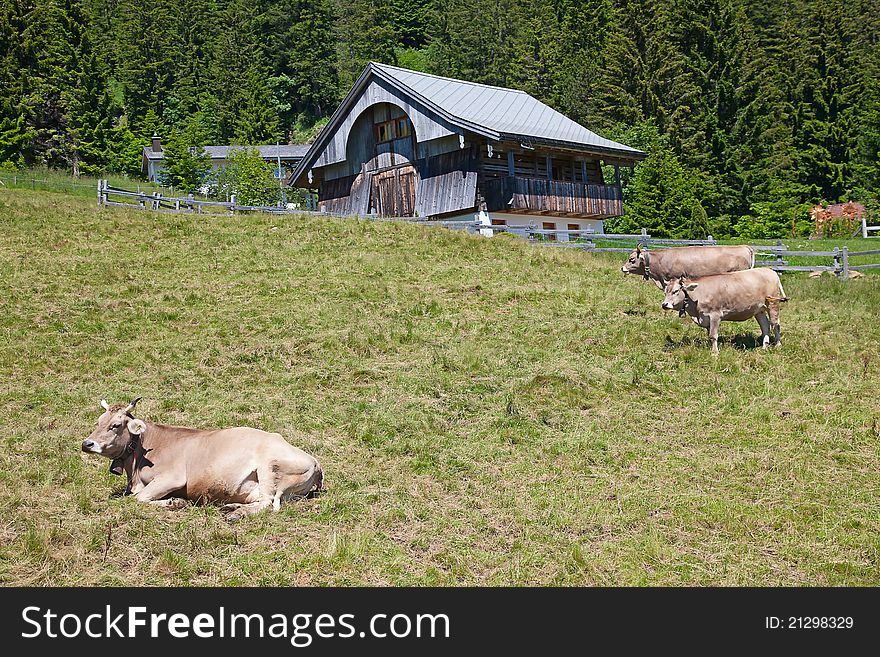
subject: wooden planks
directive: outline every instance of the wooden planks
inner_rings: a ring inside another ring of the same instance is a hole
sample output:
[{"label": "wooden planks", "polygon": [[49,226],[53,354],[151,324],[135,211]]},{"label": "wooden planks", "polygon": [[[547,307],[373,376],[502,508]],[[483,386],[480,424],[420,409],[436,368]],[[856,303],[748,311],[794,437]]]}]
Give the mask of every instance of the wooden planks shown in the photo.
[{"label": "wooden planks", "polygon": [[473,210],[476,205],[477,178],[476,159],[472,149],[466,148],[417,161],[419,177],[415,211],[417,216],[430,216],[465,210]]},{"label": "wooden planks", "polygon": [[604,217],[623,215],[623,207],[620,188],[616,186],[556,181],[533,178],[507,176],[484,180],[483,191],[489,211],[504,211],[532,213],[549,213],[567,216]]}]

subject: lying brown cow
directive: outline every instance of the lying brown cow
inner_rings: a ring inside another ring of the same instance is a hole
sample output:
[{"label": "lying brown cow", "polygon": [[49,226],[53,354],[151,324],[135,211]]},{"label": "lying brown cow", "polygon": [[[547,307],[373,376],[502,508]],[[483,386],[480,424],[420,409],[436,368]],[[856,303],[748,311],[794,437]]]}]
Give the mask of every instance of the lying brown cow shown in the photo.
[{"label": "lying brown cow", "polygon": [[680,247],[647,251],[638,245],[621,268],[622,273],[639,275],[652,280],[662,291],[670,280],[683,276],[693,278],[749,269],[754,267],[755,251],[750,245],[736,245],[734,246],[702,246]]},{"label": "lying brown cow", "polygon": [[105,411],[98,420],[96,429],[82,444],[82,450],[112,459],[111,472],[121,475],[124,470],[128,480],[126,493],[134,494],[139,501],[167,507],[179,507],[187,500],[223,503],[221,510],[230,523],[269,508],[278,511],[283,500],[306,495],[314,489],[322,489],[323,471],[316,459],[285,441],[281,435],[244,427],[208,431],[151,423],[132,416],[139,397],[130,403],[110,406],[102,399],[101,404]]},{"label": "lying brown cow", "polygon": [[762,346],[766,349],[769,343],[771,325],[774,332],[774,344],[781,345],[779,315],[779,303],[787,300],[778,273],[766,267],[691,279],[683,277],[669,281],[665,289],[666,296],[661,305],[664,310],[678,310],[680,316],[687,314],[700,326],[707,329],[711,340],[713,353],[718,354],[718,333],[720,321],[743,321],[753,317],[758,321],[762,331]]}]

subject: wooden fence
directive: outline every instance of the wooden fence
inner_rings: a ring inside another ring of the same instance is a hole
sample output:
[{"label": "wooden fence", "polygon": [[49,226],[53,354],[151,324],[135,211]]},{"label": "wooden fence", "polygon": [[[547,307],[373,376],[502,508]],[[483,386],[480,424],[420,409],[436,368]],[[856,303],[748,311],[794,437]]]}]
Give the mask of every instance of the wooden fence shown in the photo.
[{"label": "wooden fence", "polygon": [[[532,240],[541,245],[560,248],[576,248],[593,252],[631,252],[637,243],[645,247],[656,246],[664,247],[679,246],[704,246],[717,245],[717,241],[710,235],[704,240],[692,240],[651,237],[644,228],[640,234],[615,234],[597,233],[591,230],[575,230],[545,229],[528,226],[488,225],[477,222],[472,224],[474,230],[478,231],[505,232]],[[596,242],[624,243],[631,242],[631,246],[609,246],[597,247]]]},{"label": "wooden fence", "polygon": [[[805,251],[791,250],[780,243],[775,246],[754,246],[759,255],[770,255],[769,259],[756,259],[755,266],[766,266],[778,271],[829,271],[848,281],[850,272],[871,269],[880,269],[880,263],[851,264],[850,259],[876,256],[880,256],[880,250],[856,251],[851,253],[847,246],[836,247],[830,251]],[[786,259],[790,257],[809,257],[832,258],[832,265],[793,265]]]},{"label": "wooden fence", "polygon": [[97,196],[99,205],[133,208],[159,211],[163,210],[180,212],[185,211],[201,214],[233,213],[237,211],[253,211],[274,214],[293,214],[316,210],[313,197],[308,197],[308,208],[289,208],[285,206],[255,206],[238,204],[234,196],[228,201],[200,200],[190,196],[181,198],[164,196],[159,191],[150,193],[126,190],[110,186],[107,180],[98,180]]},{"label": "wooden fence", "polygon": [[861,235],[863,238],[876,237],[880,237],[880,235],[869,235],[869,232],[875,232],[880,231],[880,225],[869,226],[867,222],[867,215],[863,214],[861,220]]},{"label": "wooden fence", "polygon": [[[710,235],[704,240],[687,240],[652,237],[644,228],[640,234],[613,234],[599,233],[589,230],[551,230],[528,226],[488,225],[471,219],[455,220],[434,220],[423,218],[402,217],[396,218],[369,216],[360,218],[377,220],[404,221],[421,225],[459,229],[478,234],[510,233],[528,240],[537,245],[556,248],[572,248],[594,253],[629,253],[638,244],[645,248],[671,248],[681,246],[706,246],[717,245],[717,241]],[[160,192],[147,193],[125,190],[109,186],[107,180],[99,180],[98,185],[98,204],[106,206],[134,207],[146,210],[209,213],[212,207],[223,213],[233,213],[237,211],[251,211],[275,214],[317,214],[323,216],[352,216],[317,211],[313,197],[306,209],[277,206],[252,206],[237,204],[234,198],[226,202],[162,196]],[[805,251],[789,250],[781,241],[772,246],[753,246],[756,252],[755,266],[766,266],[778,271],[829,271],[847,280],[851,271],[880,269],[880,264],[851,264],[850,259],[880,255],[880,250],[850,252],[847,247],[836,247],[830,251]],[[789,263],[788,257],[831,258],[831,265],[794,265]],[[604,246],[609,243],[621,246]],[[880,230],[879,226],[867,228]]]},{"label": "wooden fence", "polygon": [[[547,230],[529,227],[493,226],[475,223],[474,228],[481,231],[504,232],[516,234],[542,246],[558,248],[573,248],[593,253],[606,252],[630,252],[638,244],[649,249],[653,247],[666,248],[699,245],[718,245],[711,235],[705,240],[681,240],[651,237],[644,228],[640,234],[609,234],[578,230]],[[880,250],[852,252],[845,246],[826,251],[805,251],[791,250],[780,241],[775,246],[753,245],[756,252],[755,266],[764,266],[779,271],[829,271],[848,281],[851,271],[880,269],[880,263],[852,264],[850,259],[874,256],[880,256]],[[789,262],[790,257],[831,258],[830,265],[796,265]],[[597,246],[596,242],[605,243],[629,242],[629,246]],[[562,236],[569,241],[559,241]]]}]

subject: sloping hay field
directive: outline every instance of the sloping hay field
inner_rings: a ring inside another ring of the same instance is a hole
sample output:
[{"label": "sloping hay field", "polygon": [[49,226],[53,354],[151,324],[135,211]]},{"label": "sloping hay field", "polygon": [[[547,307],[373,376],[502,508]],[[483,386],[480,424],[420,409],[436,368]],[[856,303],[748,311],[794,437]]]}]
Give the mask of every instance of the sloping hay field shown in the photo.
[{"label": "sloping hay field", "polygon": [[[722,324],[722,354],[712,358],[703,330],[660,309],[657,288],[619,273],[619,259],[395,223],[296,217],[203,217],[100,210],[91,201],[23,191],[0,191],[0,582],[7,585],[879,585],[880,384],[880,276],[843,282],[786,275],[782,349],[756,350],[758,323]],[[167,512],[121,496],[125,481],[108,473],[108,461],[79,452],[100,411],[98,400],[123,401],[143,394],[139,410],[148,420],[207,428],[243,424],[280,432],[322,460],[328,492],[230,526],[211,505]]]}]

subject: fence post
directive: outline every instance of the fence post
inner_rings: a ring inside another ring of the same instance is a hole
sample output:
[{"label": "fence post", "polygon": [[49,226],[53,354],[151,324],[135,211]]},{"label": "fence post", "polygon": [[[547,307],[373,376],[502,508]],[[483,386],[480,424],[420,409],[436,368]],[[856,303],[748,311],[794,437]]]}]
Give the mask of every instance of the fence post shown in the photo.
[{"label": "fence post", "polygon": [[783,246],[781,239],[776,241],[778,242],[776,244],[777,248],[776,254],[777,258],[777,267],[781,269],[784,264],[784,262],[781,250]]},{"label": "fence post", "polygon": [[840,250],[839,247],[833,247],[833,258],[834,274],[840,276],[840,258],[839,254]]},{"label": "fence post", "polygon": [[99,207],[102,203],[102,180],[98,178],[97,185],[97,200]]},{"label": "fence post", "polygon": [[231,204],[229,210],[230,208],[230,214],[235,214],[236,197],[233,193],[230,198],[230,202]]},{"label": "fence post", "polygon": [[707,237],[707,241],[711,244],[708,245],[715,245],[716,243],[712,235],[710,233]]},{"label": "fence post", "polygon": [[862,235],[863,239],[868,237],[867,224],[867,219],[866,214],[863,213],[861,220],[862,222]]},{"label": "fence post", "polygon": [[842,273],[844,280],[849,280],[849,270],[848,247],[843,245],[842,250]]}]

